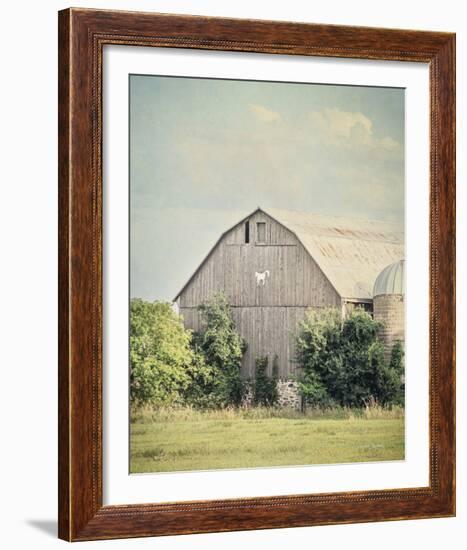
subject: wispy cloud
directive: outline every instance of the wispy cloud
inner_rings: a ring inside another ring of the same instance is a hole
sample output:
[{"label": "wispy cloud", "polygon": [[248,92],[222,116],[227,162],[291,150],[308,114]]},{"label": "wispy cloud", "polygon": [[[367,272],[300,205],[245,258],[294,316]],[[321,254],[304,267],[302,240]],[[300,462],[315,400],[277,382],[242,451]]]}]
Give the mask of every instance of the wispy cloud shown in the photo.
[{"label": "wispy cloud", "polygon": [[278,112],[268,109],[262,105],[256,104],[248,104],[251,111],[258,120],[268,123],[280,121],[281,120],[281,116]]},{"label": "wispy cloud", "polygon": [[352,112],[342,111],[336,108],[326,108],[320,111],[314,111],[310,113],[310,117],[313,127],[327,134],[330,140],[338,140],[344,138],[350,138],[355,129],[361,129],[366,135],[371,136],[372,132],[372,124],[371,120],[360,112]]},{"label": "wispy cloud", "polygon": [[357,112],[343,111],[337,108],[326,108],[319,111],[311,111],[310,116],[311,126],[315,132],[319,132],[320,136],[324,138],[326,142],[331,145],[352,147],[350,146],[364,146],[391,151],[396,150],[400,145],[397,141],[388,136],[381,138],[377,138],[373,133],[373,124],[372,120],[361,112]]}]

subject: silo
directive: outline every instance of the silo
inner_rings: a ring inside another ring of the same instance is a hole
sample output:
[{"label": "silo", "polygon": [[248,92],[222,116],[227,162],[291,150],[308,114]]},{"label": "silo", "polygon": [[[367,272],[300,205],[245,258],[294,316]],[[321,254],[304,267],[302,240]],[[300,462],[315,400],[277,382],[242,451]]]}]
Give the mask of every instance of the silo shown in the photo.
[{"label": "silo", "polygon": [[373,292],[373,305],[374,319],[383,323],[383,327],[380,334],[384,344],[387,358],[390,358],[392,347],[397,340],[404,344],[405,330],[405,310],[404,306],[405,286],[404,259],[385,267],[377,278],[374,285]]}]

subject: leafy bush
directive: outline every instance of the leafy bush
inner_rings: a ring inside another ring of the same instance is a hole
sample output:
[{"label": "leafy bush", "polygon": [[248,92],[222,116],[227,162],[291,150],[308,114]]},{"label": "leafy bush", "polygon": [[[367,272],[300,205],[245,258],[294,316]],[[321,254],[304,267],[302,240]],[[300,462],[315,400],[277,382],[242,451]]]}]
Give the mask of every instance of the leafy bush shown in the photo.
[{"label": "leafy bush", "polygon": [[329,386],[344,385],[337,379],[343,376],[339,351],[341,339],[341,315],[337,309],[329,308],[319,311],[311,309],[307,312],[306,318],[300,323],[296,344],[297,348],[297,359],[298,365],[302,370],[302,374],[298,381],[299,388],[305,403],[320,407],[330,408],[338,404],[338,400],[332,399],[332,392],[328,391]]},{"label": "leafy bush", "polygon": [[278,373],[278,358],[276,354],[273,361],[272,377],[269,377],[267,373],[269,359],[268,361],[268,356],[255,358],[255,376],[253,398],[254,405],[268,406],[272,406],[277,403],[278,397],[277,383]]},{"label": "leafy bush", "polygon": [[168,303],[157,302],[151,303],[138,299],[132,299],[130,305],[130,396],[132,403],[141,404],[149,403],[156,406],[185,403],[192,394],[194,387],[199,387],[213,376],[210,368],[205,365],[204,360],[191,346],[192,336],[190,331],[185,330],[182,321]]},{"label": "leafy bush", "polygon": [[245,391],[245,384],[240,375],[241,361],[245,348],[245,344],[236,330],[227,301],[223,294],[218,294],[209,302],[200,307],[205,327],[202,332],[194,337],[191,331],[185,329],[182,320],[175,312],[169,303],[157,302],[151,303],[138,299],[132,299],[130,306],[130,395],[132,404],[137,406],[148,404],[157,407],[177,405],[199,408],[214,408],[240,404]]},{"label": "leafy bush", "polygon": [[396,380],[395,381],[396,388],[395,393],[394,402],[402,406],[405,404],[405,378],[404,349],[402,344],[400,341],[396,341],[391,351],[391,354],[389,366],[391,372],[395,373]]},{"label": "leafy bush", "polygon": [[401,377],[401,363],[400,354],[402,347],[394,352],[394,361],[386,363],[384,353],[384,347],[378,336],[381,325],[361,308],[356,308],[343,320],[339,311],[334,308],[320,310],[310,310],[304,320],[300,323],[297,341],[297,360],[302,372],[299,382],[299,387],[306,403],[314,406],[327,407],[341,406],[348,407],[362,407],[371,402],[375,402],[381,405],[400,404],[400,397],[403,393]]},{"label": "leafy bush", "polygon": [[243,355],[246,349],[246,344],[236,329],[228,302],[224,294],[220,291],[208,302],[199,306],[204,326],[202,331],[196,337],[195,343],[204,357],[206,363],[213,371],[214,375],[210,383],[209,393],[211,402],[219,406],[240,405],[245,393],[246,385],[241,376],[241,364]]},{"label": "leafy bush", "polygon": [[195,347],[193,347],[194,354],[192,363],[188,365],[187,370],[190,380],[188,384],[183,390],[183,401],[186,406],[197,408],[212,408],[216,406],[216,402],[215,397],[212,393],[212,389],[215,378],[215,370],[211,366],[207,365],[203,354]]}]

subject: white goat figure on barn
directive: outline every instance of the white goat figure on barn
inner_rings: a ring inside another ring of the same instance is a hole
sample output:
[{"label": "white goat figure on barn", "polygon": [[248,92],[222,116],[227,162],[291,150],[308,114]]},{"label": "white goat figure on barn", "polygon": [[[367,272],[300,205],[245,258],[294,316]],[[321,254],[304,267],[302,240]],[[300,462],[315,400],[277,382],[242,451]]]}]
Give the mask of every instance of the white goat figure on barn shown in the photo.
[{"label": "white goat figure on barn", "polygon": [[255,274],[256,282],[257,286],[264,286],[266,283],[266,278],[269,278],[270,274],[269,270],[265,270],[264,272],[255,272]]}]

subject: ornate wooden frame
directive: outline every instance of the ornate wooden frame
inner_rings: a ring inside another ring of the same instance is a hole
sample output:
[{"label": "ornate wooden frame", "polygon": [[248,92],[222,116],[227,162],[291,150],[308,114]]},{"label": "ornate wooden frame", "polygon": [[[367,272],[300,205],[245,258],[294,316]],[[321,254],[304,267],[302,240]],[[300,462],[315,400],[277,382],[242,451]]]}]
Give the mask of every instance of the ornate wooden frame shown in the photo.
[{"label": "ornate wooden frame", "polygon": [[[337,26],[81,9],[69,9],[59,12],[59,537],[70,541],[97,539],[285,527],[450,516],[455,514],[455,35],[447,33]],[[102,69],[103,47],[107,44],[177,48],[188,48],[283,54],[411,61],[429,64],[431,117],[430,280],[430,482],[426,488],[283,496],[180,503],[102,506]]]}]

